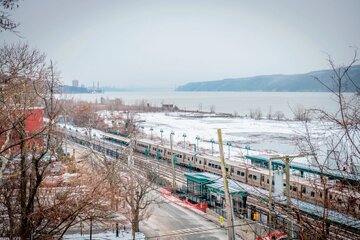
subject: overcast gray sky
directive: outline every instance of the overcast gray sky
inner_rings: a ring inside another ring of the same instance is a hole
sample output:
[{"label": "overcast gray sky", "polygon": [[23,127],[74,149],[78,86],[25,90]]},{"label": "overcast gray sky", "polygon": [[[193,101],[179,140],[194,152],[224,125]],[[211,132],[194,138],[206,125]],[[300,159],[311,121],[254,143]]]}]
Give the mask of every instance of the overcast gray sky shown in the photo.
[{"label": "overcast gray sky", "polygon": [[94,81],[106,85],[121,87],[147,87],[171,88],[193,81],[204,81],[235,77],[244,77],[258,75],[283,73],[287,74],[300,73],[327,68],[326,53],[331,54],[338,63],[345,63],[351,58],[353,51],[349,46],[360,46],[360,0],[301,0],[258,1],[224,0],[215,1],[177,0],[112,1],[90,0],[24,0],[16,11],[12,12],[13,18],[22,24],[18,29],[23,39],[11,33],[5,32],[0,33],[0,38],[7,42],[26,41],[33,47],[40,49],[56,62],[64,82],[69,84],[74,78],[89,86]]}]

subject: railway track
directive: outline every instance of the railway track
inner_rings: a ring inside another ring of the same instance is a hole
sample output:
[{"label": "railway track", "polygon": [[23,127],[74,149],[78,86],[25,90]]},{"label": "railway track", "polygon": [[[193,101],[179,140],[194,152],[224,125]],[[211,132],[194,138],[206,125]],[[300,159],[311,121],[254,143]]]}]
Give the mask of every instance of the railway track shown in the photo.
[{"label": "railway track", "polygon": [[[145,171],[144,168],[145,166],[146,171],[153,171],[172,182],[172,166],[170,161],[159,161],[152,157],[147,157],[143,154],[137,153],[135,152],[133,156],[135,168],[140,171]],[[85,144],[87,147],[92,147],[94,143],[98,147],[92,150],[106,154],[109,157],[115,160],[114,153],[120,149],[122,155],[124,156],[129,153],[127,153],[125,148],[116,144],[110,142],[98,141],[100,140],[90,142],[87,138],[81,135],[81,139],[77,139]],[[176,168],[176,180],[177,184],[185,185],[186,181],[184,177],[184,172],[189,172],[188,168],[177,165]],[[266,210],[266,206],[263,204],[258,204],[257,196],[252,196],[250,195],[248,199],[248,203],[260,209]],[[344,235],[339,235],[337,239],[349,239],[345,236],[353,233],[356,237],[360,236],[354,232],[349,232],[345,231],[348,232]],[[332,226],[333,228],[340,229],[338,226]],[[73,141],[78,135],[76,137],[72,136],[74,139],[68,139]],[[119,157],[117,154],[117,158]]]}]

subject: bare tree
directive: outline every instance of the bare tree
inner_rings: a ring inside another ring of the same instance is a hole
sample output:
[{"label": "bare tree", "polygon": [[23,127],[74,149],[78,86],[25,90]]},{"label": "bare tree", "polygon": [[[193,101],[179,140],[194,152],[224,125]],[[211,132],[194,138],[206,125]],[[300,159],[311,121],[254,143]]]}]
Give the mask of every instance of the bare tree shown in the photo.
[{"label": "bare tree", "polygon": [[306,110],[302,105],[296,105],[293,109],[292,107],[292,111],[294,115],[294,120],[297,121],[311,121],[310,112],[307,108]]},{"label": "bare tree", "polygon": [[[310,152],[313,156],[310,165],[317,168],[320,172],[319,177],[311,180],[312,195],[316,196],[320,200],[318,204],[324,206],[320,222],[316,224],[305,215],[294,214],[300,226],[300,235],[305,236],[311,235],[313,239],[329,239],[330,233],[328,222],[330,209],[336,210],[354,218],[359,220],[360,216],[359,210],[355,207],[360,205],[359,183],[360,149],[360,130],[359,126],[360,120],[360,91],[358,79],[352,79],[349,73],[351,69],[358,61],[356,51],[350,63],[346,66],[336,66],[330,56],[328,61],[333,71],[332,82],[317,78],[316,79],[332,93],[336,100],[337,108],[337,112],[329,112],[322,109],[318,109],[304,110],[302,107],[295,111],[295,119],[304,121],[305,131],[299,142],[299,147],[302,152]],[[324,129],[324,135],[315,137],[314,136],[308,122],[307,115],[309,111],[315,116],[319,126]],[[342,180],[337,180],[336,182],[330,181],[326,174],[332,171],[339,173]],[[348,96],[344,95],[347,85],[352,85],[357,91]],[[336,236],[337,231],[346,231],[346,227],[333,230],[331,237]],[[349,221],[348,225],[352,225]]]},{"label": "bare tree", "polygon": [[109,206],[111,210],[126,217],[131,224],[132,228],[133,239],[135,239],[135,233],[139,231],[139,222],[146,219],[151,215],[151,203],[153,203],[157,197],[150,193],[156,188],[154,184],[157,176],[150,173],[152,172],[138,161],[133,161],[132,159],[135,146],[135,141],[139,134],[139,128],[134,114],[128,111],[122,119],[125,130],[124,131],[130,139],[130,142],[128,146],[119,147],[118,151],[119,155],[114,159],[107,155],[105,151],[99,152],[94,151],[90,146],[88,149],[88,155],[84,155],[84,160],[86,159],[95,158],[96,164],[92,164],[92,171],[97,173],[102,176],[103,182],[102,188],[107,192],[103,194],[109,199]]},{"label": "bare tree", "polygon": [[273,117],[272,108],[270,105],[269,108],[267,115],[267,119],[271,120]]},{"label": "bare tree", "polygon": [[216,110],[215,105],[211,105],[210,108],[210,113],[215,113],[215,108]]},{"label": "bare tree", "polygon": [[273,116],[276,120],[284,120],[285,118],[285,117],[284,113],[280,111],[276,111]]},{"label": "bare tree", "polygon": [[0,13],[0,32],[4,30],[7,31],[14,31],[15,29],[18,25],[14,20],[12,20],[10,15],[9,12],[10,11],[14,9],[19,7],[19,0],[0,0],[0,8],[1,6]]},{"label": "bare tree", "polygon": [[153,183],[155,179],[149,179],[148,177],[154,178],[153,176],[145,172],[144,174],[138,174],[138,170],[134,169],[130,169],[126,174],[123,174],[121,187],[125,204],[125,208],[123,210],[124,214],[130,222],[132,227],[132,235],[135,240],[135,233],[140,231],[139,226],[140,221],[146,220],[150,216],[152,209],[150,205],[156,200],[151,194],[154,189],[154,185]]},{"label": "bare tree", "polygon": [[[32,50],[25,44],[6,45],[0,49],[0,154],[1,161],[0,220],[2,226],[1,235],[10,238],[31,239],[46,239],[63,235],[69,227],[76,223],[79,216],[86,213],[90,206],[96,205],[93,197],[97,187],[87,189],[87,194],[76,194],[84,187],[80,186],[64,187],[60,186],[50,187],[46,185],[52,162],[62,159],[57,153],[62,143],[57,131],[57,118],[61,109],[58,102],[54,96],[58,85],[58,76],[51,62],[47,64],[45,60],[45,55],[36,50]],[[37,121],[36,128],[31,128],[33,121]],[[46,117],[46,121],[42,122],[42,114]]]}]

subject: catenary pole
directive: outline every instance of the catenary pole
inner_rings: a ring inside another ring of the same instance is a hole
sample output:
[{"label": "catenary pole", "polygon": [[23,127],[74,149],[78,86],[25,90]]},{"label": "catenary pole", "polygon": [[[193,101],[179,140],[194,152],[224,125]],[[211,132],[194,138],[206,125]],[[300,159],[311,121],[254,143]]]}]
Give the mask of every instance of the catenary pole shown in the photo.
[{"label": "catenary pole", "polygon": [[171,155],[172,168],[173,182],[172,186],[173,188],[173,194],[176,194],[176,186],[175,169],[175,163],[173,153],[173,137],[174,133],[172,131],[170,135],[170,139]]},{"label": "catenary pole", "polygon": [[269,210],[268,221],[268,225],[271,226],[272,218],[272,180],[273,182],[272,175],[272,160],[270,157],[269,162]]}]

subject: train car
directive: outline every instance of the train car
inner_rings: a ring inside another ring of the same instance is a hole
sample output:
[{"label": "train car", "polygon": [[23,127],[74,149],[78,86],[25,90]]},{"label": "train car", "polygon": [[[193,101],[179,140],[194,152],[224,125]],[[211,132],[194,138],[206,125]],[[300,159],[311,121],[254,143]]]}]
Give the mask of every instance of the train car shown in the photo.
[{"label": "train car", "polygon": [[148,152],[151,146],[151,144],[147,142],[141,141],[136,141],[135,144],[135,150],[140,153],[145,154],[147,154],[147,150]]},{"label": "train car", "polygon": [[128,138],[117,135],[106,133],[101,133],[101,138],[107,141],[118,144],[122,146],[128,146],[130,142],[130,139]]},{"label": "train car", "polygon": [[222,174],[221,169],[221,167],[220,160],[214,157],[207,156],[206,160],[206,164],[204,164],[204,171],[206,171],[220,175]]},{"label": "train car", "polygon": [[259,187],[261,188],[265,188],[265,187],[262,183],[261,185],[262,176],[264,176],[264,180],[265,180],[265,176],[268,176],[268,170],[259,168],[248,168],[247,183],[253,186]]},{"label": "train car", "polygon": [[241,181],[239,182],[245,183],[247,182],[247,178],[248,168],[246,165],[242,164],[237,164],[233,166],[234,168],[234,172],[232,176],[234,180]]},{"label": "train car", "polygon": [[[269,184],[273,184],[274,180],[269,178],[269,170],[242,163],[236,161],[226,160],[227,168],[226,170],[230,178],[257,187],[265,189],[269,189]],[[219,157],[212,156],[193,152],[186,149],[182,149],[175,147],[172,150],[178,164],[201,171],[205,171],[219,175],[222,174],[220,161]],[[324,199],[324,187],[318,182],[312,181],[299,176],[290,175],[290,192],[292,197],[301,200],[319,205],[323,205]],[[346,189],[337,189],[336,186],[329,186],[327,189],[330,208],[345,212],[349,212],[349,210],[355,214],[360,214],[360,193],[358,192]],[[159,144],[153,141],[145,139],[135,141],[135,151],[155,157],[161,156],[162,159],[171,162],[172,159],[170,146]],[[104,133],[102,135],[103,139],[110,141],[114,144],[119,144],[123,146],[129,145],[130,140],[126,138],[112,134]],[[284,192],[286,187],[284,183]],[[114,155],[115,153],[109,154]]]}]

